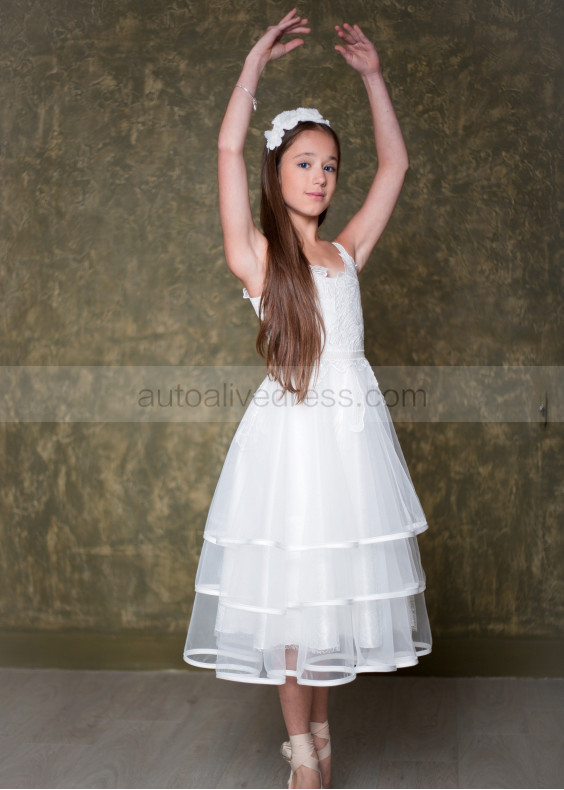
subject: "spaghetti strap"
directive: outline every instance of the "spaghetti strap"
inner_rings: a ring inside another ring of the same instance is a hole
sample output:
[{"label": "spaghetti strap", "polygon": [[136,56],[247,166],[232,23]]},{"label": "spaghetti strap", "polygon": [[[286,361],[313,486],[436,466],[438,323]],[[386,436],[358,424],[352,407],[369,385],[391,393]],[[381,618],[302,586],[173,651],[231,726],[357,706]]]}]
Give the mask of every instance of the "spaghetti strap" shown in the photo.
[{"label": "spaghetti strap", "polygon": [[358,269],[358,265],[351,255],[347,251],[339,242],[333,241],[332,244],[336,246],[340,250],[343,255],[342,256],[344,260],[348,260],[354,266],[357,271]]}]

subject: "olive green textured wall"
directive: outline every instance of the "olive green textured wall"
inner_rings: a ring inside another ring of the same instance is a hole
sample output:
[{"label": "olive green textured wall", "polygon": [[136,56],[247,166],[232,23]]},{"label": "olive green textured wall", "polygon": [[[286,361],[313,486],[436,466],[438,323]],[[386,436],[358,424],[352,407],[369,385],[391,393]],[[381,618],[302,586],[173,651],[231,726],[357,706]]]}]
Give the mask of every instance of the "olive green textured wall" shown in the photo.
[{"label": "olive green textured wall", "polygon": [[[291,8],[278,2],[178,2],[139,0],[46,3],[11,0],[1,8],[2,188],[2,365],[263,365],[255,352],[256,316],[225,264],[217,205],[216,140],[225,108],[249,47]],[[439,0],[435,2],[306,0],[297,7],[314,28],[303,47],[267,67],[258,88],[259,109],[252,115],[246,152],[252,203],[258,223],[259,165],[265,130],[277,112],[300,105],[318,107],[342,138],[343,161],[337,194],[321,235],[331,240],[362,203],[377,167],[369,107],[362,81],[334,50],[336,23],[357,22],[376,44],[412,161],[398,206],[361,279],[366,328],[366,353],[372,365],[558,365],[563,359],[563,269],[559,251],[556,181],[562,132],[556,87],[561,76],[562,12],[559,0]],[[57,423],[1,425],[0,631],[46,634],[75,631],[116,634],[128,628],[149,636],[177,636],[180,651],[188,622],[206,513],[236,424],[208,423],[157,424]],[[397,432],[431,528],[419,540],[428,586],[426,595],[434,638],[505,637],[534,641],[560,638],[564,624],[564,506],[562,424],[500,423],[397,423]]]}]

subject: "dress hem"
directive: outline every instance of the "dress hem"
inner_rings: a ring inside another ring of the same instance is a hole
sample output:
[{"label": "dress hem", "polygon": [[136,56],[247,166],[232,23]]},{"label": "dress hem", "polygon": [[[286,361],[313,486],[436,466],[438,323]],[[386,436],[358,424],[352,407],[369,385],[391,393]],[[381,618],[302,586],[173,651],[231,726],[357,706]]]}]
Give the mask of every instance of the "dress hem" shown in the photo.
[{"label": "dress hem", "polygon": [[[327,681],[299,678],[295,670],[286,670],[278,674],[283,675],[283,680],[271,677],[259,677],[255,675],[245,675],[241,673],[236,674],[222,671],[217,669],[217,663],[203,662],[189,656],[196,655],[217,655],[217,651],[212,648],[205,650],[191,650],[183,652],[183,660],[188,664],[204,669],[215,670],[216,678],[239,682],[252,683],[264,685],[284,685],[287,677],[296,677],[298,685],[319,686],[331,686],[342,685],[354,681],[359,674],[393,672],[399,669],[417,665],[420,657],[432,653],[432,645],[424,643],[413,643],[419,648],[413,657],[398,660],[395,664],[383,664],[379,666],[367,665],[355,667],[353,671],[346,677]],[[321,671],[327,671],[327,666]]]}]

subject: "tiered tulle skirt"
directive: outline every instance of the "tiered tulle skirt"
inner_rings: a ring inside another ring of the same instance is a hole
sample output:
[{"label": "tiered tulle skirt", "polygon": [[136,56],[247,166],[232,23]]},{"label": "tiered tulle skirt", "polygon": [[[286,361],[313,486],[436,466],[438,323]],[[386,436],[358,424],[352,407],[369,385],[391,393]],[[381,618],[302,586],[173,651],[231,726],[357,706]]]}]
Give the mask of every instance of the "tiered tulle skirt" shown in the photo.
[{"label": "tiered tulle skirt", "polygon": [[209,510],[195,583],[195,598],[183,655],[187,664],[214,669],[218,678],[247,682],[282,684],[290,674],[306,685],[335,685],[352,681],[358,673],[391,671],[418,663],[418,657],[431,652],[432,639],[424,598],[425,580],[416,537],[428,527],[410,476],[387,406],[368,361],[359,352],[348,359],[325,362],[308,403],[297,405],[290,394],[279,400],[280,385],[265,377],[246,411],[229,448]]}]

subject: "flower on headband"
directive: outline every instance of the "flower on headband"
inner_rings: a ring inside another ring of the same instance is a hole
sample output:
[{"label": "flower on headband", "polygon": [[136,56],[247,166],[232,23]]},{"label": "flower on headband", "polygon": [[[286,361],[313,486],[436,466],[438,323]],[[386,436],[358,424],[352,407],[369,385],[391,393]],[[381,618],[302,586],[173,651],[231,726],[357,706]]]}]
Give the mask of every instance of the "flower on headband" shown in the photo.
[{"label": "flower on headband", "polygon": [[323,118],[317,109],[300,107],[294,110],[284,111],[278,114],[272,121],[273,129],[264,132],[267,141],[266,146],[269,150],[273,150],[281,144],[285,131],[294,128],[300,121],[312,121],[325,124],[330,126],[329,121]]}]

